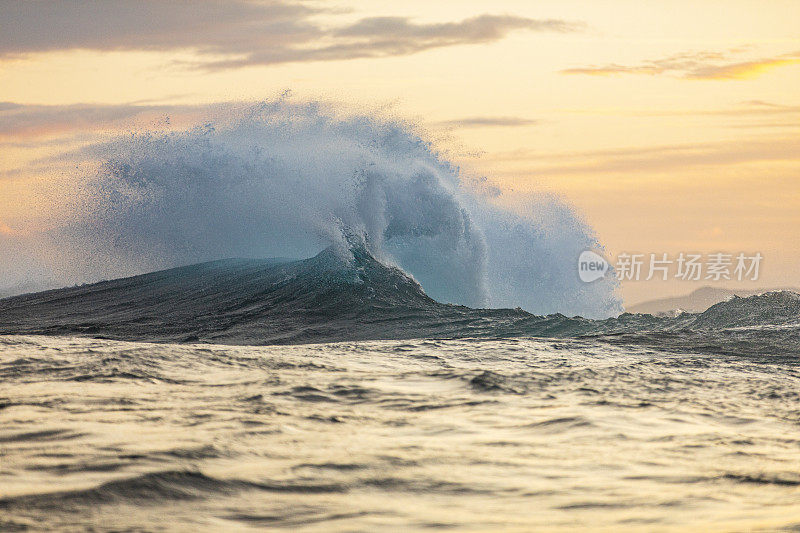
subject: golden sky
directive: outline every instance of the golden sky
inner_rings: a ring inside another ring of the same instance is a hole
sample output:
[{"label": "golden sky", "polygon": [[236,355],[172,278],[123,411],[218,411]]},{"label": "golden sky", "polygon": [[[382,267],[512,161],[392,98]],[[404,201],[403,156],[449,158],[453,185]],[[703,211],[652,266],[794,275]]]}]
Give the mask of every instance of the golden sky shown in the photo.
[{"label": "golden sky", "polygon": [[[38,186],[58,187],[58,176],[43,173],[42,156],[77,146],[90,136],[138,124],[156,124],[166,112],[189,123],[199,104],[270,99],[289,88],[298,100],[326,100],[355,111],[378,111],[411,121],[467,173],[484,175],[510,192],[554,191],[576,206],[598,233],[610,256],[623,252],[762,252],[765,257],[760,286],[800,286],[800,7],[798,0],[540,1],[274,2],[131,2],[112,0],[105,2],[0,2],[0,233],[19,231],[36,216]],[[692,290],[686,282],[622,284],[626,303]]]}]

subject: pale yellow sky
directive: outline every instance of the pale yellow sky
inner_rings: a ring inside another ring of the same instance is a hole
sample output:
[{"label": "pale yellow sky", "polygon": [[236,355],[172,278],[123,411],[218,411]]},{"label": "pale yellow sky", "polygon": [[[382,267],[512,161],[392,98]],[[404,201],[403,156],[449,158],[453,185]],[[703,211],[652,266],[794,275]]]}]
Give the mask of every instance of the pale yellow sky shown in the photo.
[{"label": "pale yellow sky", "polygon": [[[72,39],[27,33],[0,39],[0,101],[27,106],[106,106],[106,111],[54,115],[25,130],[0,109],[0,232],[35,218],[37,197],[32,180],[57,188],[58,174],[42,175],[35,163],[40,156],[80,144],[88,131],[119,130],[127,119],[109,108],[134,105],[188,106],[227,101],[271,99],[289,88],[297,100],[327,100],[350,110],[378,111],[413,122],[466,173],[485,175],[510,192],[550,191],[574,204],[594,228],[612,256],[622,252],[761,252],[766,256],[760,286],[800,286],[800,2],[708,0],[648,2],[634,1],[471,2],[379,2],[368,1],[292,4],[324,9],[307,15],[288,14],[300,29],[271,41],[261,30],[257,48],[227,31],[208,31],[208,21],[198,21],[197,35],[208,34],[216,49],[202,49],[202,39],[188,34],[148,47],[135,35],[117,42],[103,34],[91,41],[78,24]],[[368,38],[381,57],[358,57],[349,45],[359,23],[367,17],[410,17],[404,26],[385,21]],[[622,289],[627,304],[662,295],[684,293],[696,287],[686,283],[625,282]],[[507,18],[479,28],[446,26],[486,14]],[[243,57],[247,60],[223,69],[197,68],[201,64]],[[330,47],[323,56],[293,55],[299,49]],[[146,125],[158,122],[158,109],[136,120]],[[286,63],[281,38],[293,39]],[[401,32],[405,49],[387,43]],[[412,53],[400,52],[424,42],[426,47]],[[55,109],[41,107],[42,116]]]}]

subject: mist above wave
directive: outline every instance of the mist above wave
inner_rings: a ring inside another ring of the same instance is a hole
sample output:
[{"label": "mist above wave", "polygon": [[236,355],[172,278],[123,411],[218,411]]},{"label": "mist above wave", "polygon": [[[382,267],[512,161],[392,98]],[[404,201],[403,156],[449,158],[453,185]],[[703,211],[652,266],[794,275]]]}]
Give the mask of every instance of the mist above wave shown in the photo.
[{"label": "mist above wave", "polygon": [[280,101],[229,109],[206,123],[184,131],[138,132],[84,148],[79,157],[102,162],[99,172],[89,177],[76,175],[76,192],[69,202],[73,220],[49,231],[46,271],[61,272],[62,278],[80,281],[121,276],[227,257],[309,257],[332,243],[345,253],[354,242],[363,244],[379,261],[398,266],[414,277],[433,299],[476,307],[521,307],[538,315],[556,312],[600,318],[622,311],[613,280],[581,284],[573,268],[580,251],[599,246],[591,228],[566,204],[549,196],[510,197],[481,180],[468,179],[407,125],[370,116],[340,117],[316,104],[296,104]]}]

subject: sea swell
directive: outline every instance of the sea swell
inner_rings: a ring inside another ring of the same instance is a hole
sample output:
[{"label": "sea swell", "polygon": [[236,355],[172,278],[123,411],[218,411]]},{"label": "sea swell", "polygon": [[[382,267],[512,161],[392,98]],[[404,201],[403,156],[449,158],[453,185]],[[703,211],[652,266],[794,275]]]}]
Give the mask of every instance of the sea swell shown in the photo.
[{"label": "sea swell", "polygon": [[210,262],[93,284],[20,296],[0,300],[0,334],[25,334],[74,335],[125,340],[180,343],[217,343],[251,345],[311,343],[387,339],[510,338],[526,337],[585,338],[612,344],[653,346],[661,349],[705,353],[794,358],[800,351],[800,295],[790,292],[774,292],[722,302],[701,313],[685,313],[671,318],[628,313],[599,321],[560,314],[534,315],[520,309],[484,309],[440,303],[427,295],[419,283],[400,269],[380,262],[362,245],[343,250],[333,245],[312,258],[300,261],[230,260]]}]

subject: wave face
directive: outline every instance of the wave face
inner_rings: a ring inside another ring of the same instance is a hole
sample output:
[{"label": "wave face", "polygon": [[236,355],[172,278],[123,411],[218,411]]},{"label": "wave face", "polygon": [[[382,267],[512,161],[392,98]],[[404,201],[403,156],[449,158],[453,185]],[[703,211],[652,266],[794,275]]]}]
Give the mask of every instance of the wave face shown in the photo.
[{"label": "wave face", "polygon": [[443,304],[429,297],[417,281],[398,268],[380,262],[363,246],[345,250],[333,245],[314,257],[302,261],[241,259],[210,262],[111,281],[14,297],[0,300],[0,334],[37,334],[78,335],[125,340],[263,345],[387,339],[440,338],[475,338],[496,339],[522,337],[589,338],[615,344],[642,345],[683,352],[795,357],[800,354],[800,294],[777,292],[722,302],[699,314],[686,313],[675,317],[623,314],[615,318],[593,320],[559,314],[537,316],[520,309],[480,309]]},{"label": "wave face", "polygon": [[482,310],[442,304],[428,297],[419,284],[399,269],[379,262],[362,247],[346,251],[331,246],[313,258],[299,261],[234,259],[205,263],[105,282],[14,297],[0,301],[0,333],[87,335],[119,339],[170,342],[211,342],[254,345],[422,337],[487,336],[506,322],[513,323],[533,316],[521,310]]},{"label": "wave face", "polygon": [[599,246],[593,231],[564,202],[548,197],[508,198],[481,180],[462,180],[457,169],[405,125],[364,116],[335,118],[315,105],[298,105],[280,101],[252,107],[216,111],[205,125],[185,131],[165,133],[137,133],[84,149],[79,158],[105,162],[98,173],[80,182],[68,209],[79,218],[48,233],[49,263],[41,270],[61,273],[61,279],[69,283],[112,278],[188,264],[233,257],[309,257],[331,244],[347,250],[351,244],[362,244],[381,262],[398,266],[417,280],[431,297],[439,301],[478,307],[521,307],[536,314],[561,313],[601,318],[622,312],[614,281],[581,284],[573,268],[580,251]]}]

